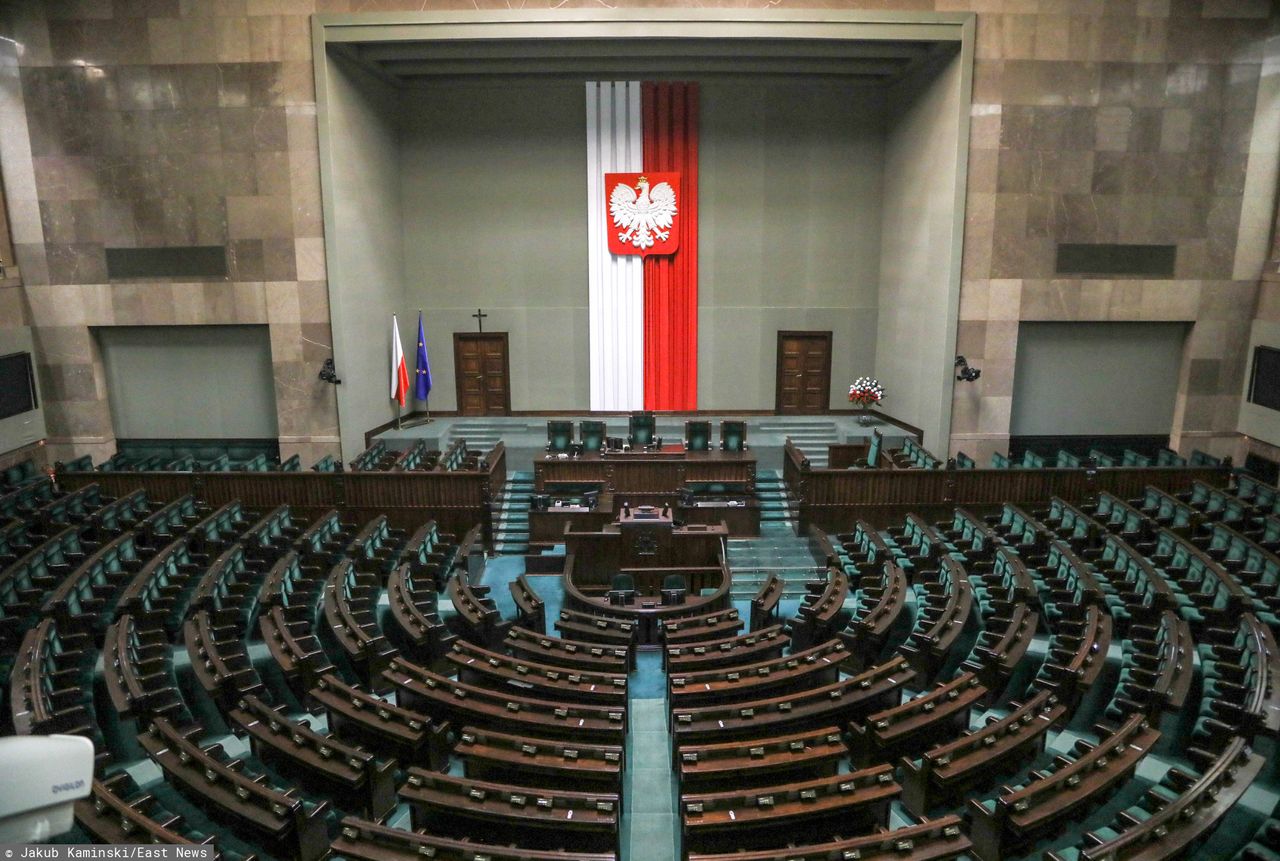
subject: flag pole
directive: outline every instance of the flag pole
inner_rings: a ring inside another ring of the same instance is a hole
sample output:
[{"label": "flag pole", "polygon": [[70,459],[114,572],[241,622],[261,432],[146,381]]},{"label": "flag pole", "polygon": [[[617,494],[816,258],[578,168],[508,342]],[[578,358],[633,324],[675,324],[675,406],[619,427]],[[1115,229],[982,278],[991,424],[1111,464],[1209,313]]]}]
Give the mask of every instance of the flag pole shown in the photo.
[{"label": "flag pole", "polygon": [[396,404],[396,415],[393,429],[401,430],[401,409],[400,399],[405,393],[397,396],[398,385],[395,381],[398,377],[398,372],[404,363],[403,353],[400,343],[397,315],[393,314],[392,357],[393,363],[392,372],[393,378],[392,399]]},{"label": "flag pole", "polygon": [[[427,398],[424,402],[425,406],[425,418],[422,424],[430,424],[432,420],[430,416],[429,397],[430,392],[428,390]],[[422,314],[422,309],[419,307],[419,319],[421,322]]]},{"label": "flag pole", "polygon": [[[423,426],[432,422],[429,409],[429,392],[428,393],[428,399],[422,402],[428,404],[425,410],[425,418],[420,418],[416,417],[416,408],[412,410],[410,420],[404,427],[413,428]],[[418,369],[415,366],[415,379],[413,400],[419,400],[416,396],[417,383],[416,382]],[[422,309],[418,309],[419,313],[419,319],[421,322]]]}]

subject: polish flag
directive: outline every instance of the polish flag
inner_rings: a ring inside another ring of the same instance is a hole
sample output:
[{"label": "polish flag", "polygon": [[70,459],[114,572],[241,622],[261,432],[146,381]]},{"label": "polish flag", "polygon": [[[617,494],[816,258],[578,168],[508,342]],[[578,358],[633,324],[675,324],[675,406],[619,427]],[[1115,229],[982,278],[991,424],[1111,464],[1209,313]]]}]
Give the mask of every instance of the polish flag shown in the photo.
[{"label": "polish flag", "polygon": [[409,377],[398,329],[398,323],[395,315],[393,315],[392,338],[392,354],[390,384],[390,399],[397,401],[400,407],[405,407],[409,389]]},{"label": "polish flag", "polygon": [[697,82],[587,81],[588,292],[591,405],[592,410],[694,410],[698,405],[698,202],[699,88]]}]

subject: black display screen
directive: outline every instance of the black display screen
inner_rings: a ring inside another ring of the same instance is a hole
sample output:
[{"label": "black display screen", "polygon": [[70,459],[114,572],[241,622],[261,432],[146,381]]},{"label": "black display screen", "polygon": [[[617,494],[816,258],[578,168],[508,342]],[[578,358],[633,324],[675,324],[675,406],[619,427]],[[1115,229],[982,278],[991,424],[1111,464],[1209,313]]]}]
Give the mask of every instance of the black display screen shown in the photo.
[{"label": "black display screen", "polygon": [[8,418],[35,409],[37,404],[31,358],[31,354],[23,352],[0,357],[0,419]]},{"label": "black display screen", "polygon": [[1248,401],[1275,410],[1280,410],[1280,350],[1269,347],[1259,346],[1255,348],[1250,383]]}]

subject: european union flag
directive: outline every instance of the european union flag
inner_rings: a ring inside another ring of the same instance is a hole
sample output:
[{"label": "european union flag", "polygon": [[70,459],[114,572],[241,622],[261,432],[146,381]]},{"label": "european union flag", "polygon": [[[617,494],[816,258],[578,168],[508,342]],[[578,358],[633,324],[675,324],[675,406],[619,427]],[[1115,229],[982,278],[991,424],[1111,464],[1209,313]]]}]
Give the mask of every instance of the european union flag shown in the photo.
[{"label": "european union flag", "polygon": [[415,379],[414,396],[416,400],[427,401],[432,385],[432,379],[425,342],[425,337],[422,320],[422,316],[420,311],[417,338],[416,370]]}]

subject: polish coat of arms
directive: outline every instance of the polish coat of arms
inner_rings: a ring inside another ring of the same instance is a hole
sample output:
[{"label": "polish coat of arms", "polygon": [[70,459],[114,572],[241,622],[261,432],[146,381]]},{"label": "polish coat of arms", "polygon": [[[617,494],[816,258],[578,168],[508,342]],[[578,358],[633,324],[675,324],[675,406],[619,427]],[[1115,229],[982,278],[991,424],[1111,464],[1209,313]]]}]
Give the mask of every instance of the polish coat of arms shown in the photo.
[{"label": "polish coat of arms", "polygon": [[621,255],[633,255],[672,254],[678,249],[678,210],[677,190],[680,186],[680,174],[668,172],[651,172],[646,174],[628,173],[605,174],[605,190],[608,209],[607,233],[610,253]]}]

